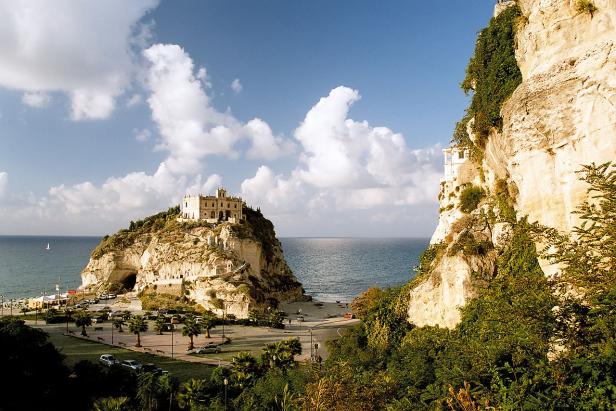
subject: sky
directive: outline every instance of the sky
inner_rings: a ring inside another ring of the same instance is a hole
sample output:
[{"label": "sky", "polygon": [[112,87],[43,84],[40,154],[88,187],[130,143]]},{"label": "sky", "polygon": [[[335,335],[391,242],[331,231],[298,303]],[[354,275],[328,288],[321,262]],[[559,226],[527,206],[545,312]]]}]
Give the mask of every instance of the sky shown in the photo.
[{"label": "sky", "polygon": [[198,1],[142,0],[0,0],[0,235],[103,235],[178,203],[184,194],[209,194],[222,185],[273,220],[278,236],[429,237],[437,224],[439,179],[442,175],[442,148],[448,145],[456,121],[460,119],[469,100],[459,88],[478,31],[487,24],[493,10],[493,0],[450,0],[445,2],[340,0],[289,1],[209,0]]}]

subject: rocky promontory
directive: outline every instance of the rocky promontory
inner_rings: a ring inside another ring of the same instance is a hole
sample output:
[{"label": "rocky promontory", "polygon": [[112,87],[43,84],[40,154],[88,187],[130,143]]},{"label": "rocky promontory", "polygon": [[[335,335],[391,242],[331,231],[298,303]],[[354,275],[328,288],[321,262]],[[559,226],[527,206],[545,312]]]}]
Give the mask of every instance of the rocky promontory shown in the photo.
[{"label": "rocky promontory", "polygon": [[258,211],[244,207],[245,219],[239,223],[222,222],[186,221],[179,218],[180,213],[177,207],[136,222],[131,222],[130,227],[110,236],[105,236],[93,251],[89,262],[82,272],[82,288],[95,291],[120,289],[133,290],[141,294],[158,294],[171,295],[219,314],[232,314],[240,318],[246,318],[250,310],[261,310],[278,303],[305,300],[304,290],[285,261],[280,242],[276,237],[273,224]]}]

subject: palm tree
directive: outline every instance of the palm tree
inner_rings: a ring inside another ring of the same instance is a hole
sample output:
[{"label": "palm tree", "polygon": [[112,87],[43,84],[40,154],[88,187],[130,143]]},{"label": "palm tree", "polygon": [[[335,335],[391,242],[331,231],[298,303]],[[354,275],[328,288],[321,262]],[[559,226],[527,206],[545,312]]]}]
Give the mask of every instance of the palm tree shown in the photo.
[{"label": "palm tree", "polygon": [[158,407],[158,396],[160,389],[158,382],[158,377],[153,373],[149,372],[145,372],[138,375],[137,390],[136,396],[140,403],[142,410],[151,411]]},{"label": "palm tree", "polygon": [[85,327],[93,325],[92,324],[92,318],[89,312],[85,311],[80,311],[76,313],[75,318],[75,325],[82,328],[81,335],[83,336],[87,336],[86,329]]},{"label": "palm tree", "polygon": [[168,398],[169,404],[169,409],[172,409],[173,397],[177,393],[178,387],[178,383],[177,379],[173,377],[168,374],[164,374],[158,378],[158,387],[160,395],[164,398]]},{"label": "palm tree", "polygon": [[148,324],[144,317],[139,315],[133,315],[128,323],[129,331],[137,336],[137,342],[135,347],[141,347],[140,336],[141,333],[147,331],[148,327]]},{"label": "palm tree", "polygon": [[166,321],[164,317],[162,316],[158,316],[154,324],[154,330],[156,331],[158,335],[162,335]]},{"label": "palm tree", "polygon": [[242,352],[232,358],[231,365],[233,372],[233,376],[241,388],[243,388],[251,383],[256,378],[258,370],[257,360],[248,352]]},{"label": "palm tree", "polygon": [[253,309],[249,311],[248,318],[251,322],[257,323],[259,319],[259,315],[258,311]]},{"label": "palm tree", "polygon": [[288,339],[269,344],[265,346],[262,351],[261,361],[263,366],[271,368],[279,368],[284,371],[288,368],[295,366],[294,356],[302,353],[301,344],[298,339]]},{"label": "palm tree", "polygon": [[116,398],[112,397],[107,398],[103,398],[98,400],[94,403],[94,411],[129,411],[129,399],[126,397],[118,397]]},{"label": "palm tree", "polygon": [[119,332],[123,332],[122,326],[126,323],[122,317],[115,317],[112,321],[112,326],[119,330],[117,331]]},{"label": "palm tree", "polygon": [[181,409],[187,408],[193,409],[205,403],[205,391],[206,386],[205,381],[206,380],[192,379],[187,382],[183,384],[180,391],[178,395],[178,403]]},{"label": "palm tree", "polygon": [[192,316],[186,316],[182,330],[182,335],[190,337],[190,342],[188,350],[194,349],[194,344],[193,340],[195,336],[198,336],[201,332],[201,324],[197,323],[195,317],[191,315]]},{"label": "palm tree", "polygon": [[213,314],[208,312],[208,313],[204,314],[202,319],[201,324],[202,329],[206,331],[206,336],[208,339],[211,338],[210,334],[210,330],[215,327],[214,326],[216,317]]},{"label": "palm tree", "polygon": [[26,306],[22,306],[20,310],[22,314],[23,315],[27,314],[29,311],[28,307]]}]

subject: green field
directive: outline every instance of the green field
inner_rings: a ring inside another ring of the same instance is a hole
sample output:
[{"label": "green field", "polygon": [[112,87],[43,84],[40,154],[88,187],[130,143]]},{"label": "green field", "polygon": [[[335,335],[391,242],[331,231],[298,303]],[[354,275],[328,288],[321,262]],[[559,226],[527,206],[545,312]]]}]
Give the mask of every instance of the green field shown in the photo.
[{"label": "green field", "polygon": [[215,367],[204,364],[182,361],[160,356],[144,353],[137,352],[121,348],[106,345],[56,333],[50,333],[49,339],[58,349],[62,354],[66,356],[65,363],[70,366],[82,360],[88,360],[93,362],[97,362],[101,354],[113,354],[118,360],[133,359],[143,363],[153,363],[170,373],[181,381],[185,381],[191,378],[208,378]]}]

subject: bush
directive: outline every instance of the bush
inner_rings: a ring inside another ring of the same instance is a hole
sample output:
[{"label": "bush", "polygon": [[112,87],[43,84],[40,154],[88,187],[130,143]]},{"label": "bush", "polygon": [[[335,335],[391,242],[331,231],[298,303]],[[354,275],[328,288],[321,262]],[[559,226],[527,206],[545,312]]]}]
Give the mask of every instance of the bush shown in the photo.
[{"label": "bush", "polygon": [[522,13],[517,5],[507,9],[491,20],[489,26],[481,31],[478,37],[474,54],[470,59],[466,72],[466,76],[461,85],[465,93],[474,92],[467,116],[462,121],[462,125],[456,128],[456,134],[454,134],[454,141],[464,142],[467,138],[463,129],[471,116],[475,119],[472,128],[477,135],[479,147],[483,147],[492,128],[502,129],[502,119],[500,112],[503,103],[513,92],[522,81],[522,77],[515,56],[515,32],[518,19]]},{"label": "bush", "polygon": [[478,205],[486,193],[480,188],[472,185],[464,188],[460,195],[460,209],[465,213],[469,213],[477,208]]},{"label": "bush", "polygon": [[598,9],[595,5],[593,1],[589,0],[578,0],[576,3],[576,10],[578,13],[582,13],[591,14],[591,18]]}]

